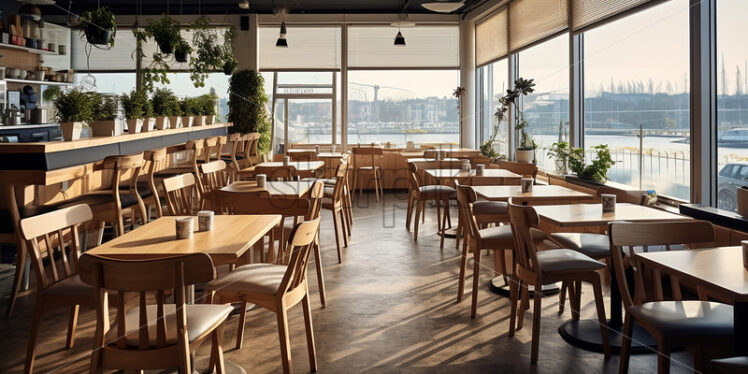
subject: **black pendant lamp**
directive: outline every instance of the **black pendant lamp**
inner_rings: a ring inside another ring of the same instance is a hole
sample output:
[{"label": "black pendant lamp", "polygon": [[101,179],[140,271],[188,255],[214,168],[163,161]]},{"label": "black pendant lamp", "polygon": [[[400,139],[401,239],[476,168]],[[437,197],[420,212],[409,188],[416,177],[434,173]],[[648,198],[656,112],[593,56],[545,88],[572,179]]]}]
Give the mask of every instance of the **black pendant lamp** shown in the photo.
[{"label": "black pendant lamp", "polygon": [[404,37],[399,29],[394,40],[394,46],[399,47],[404,47],[406,46],[406,42]]},{"label": "black pendant lamp", "polygon": [[279,38],[278,38],[276,43],[276,47],[285,48],[289,47],[286,38],[287,29],[286,28],[285,21],[282,21],[280,31]]}]

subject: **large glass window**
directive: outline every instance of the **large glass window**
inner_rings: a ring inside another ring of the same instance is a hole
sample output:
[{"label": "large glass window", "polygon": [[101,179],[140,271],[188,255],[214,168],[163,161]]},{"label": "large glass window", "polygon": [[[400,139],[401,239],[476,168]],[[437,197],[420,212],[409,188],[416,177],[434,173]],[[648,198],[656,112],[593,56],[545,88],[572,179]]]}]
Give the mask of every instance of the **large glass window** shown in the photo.
[{"label": "large glass window", "polygon": [[348,72],[348,144],[389,143],[393,145],[405,145],[409,140],[418,143],[446,143],[459,144],[458,101],[451,94],[459,84],[459,72],[455,70],[357,70]]},{"label": "large glass window", "polygon": [[719,0],[717,4],[717,92],[718,112],[717,110],[718,180],[717,197],[718,207],[729,210],[737,210],[736,189],[748,184],[748,51],[743,40],[746,29],[744,17],[748,12],[748,2],[741,0]]},{"label": "large glass window", "polygon": [[478,75],[480,81],[478,86],[480,90],[479,95],[480,103],[477,116],[479,127],[479,138],[481,145],[491,137],[495,126],[499,124],[497,135],[494,141],[495,149],[502,155],[508,155],[508,122],[498,123],[494,115],[495,110],[499,106],[498,99],[504,95],[508,88],[508,61],[504,59],[479,68]]},{"label": "large glass window", "polygon": [[588,160],[595,156],[590,147],[600,144],[608,144],[616,163],[608,175],[610,180],[640,189],[654,189],[658,194],[685,200],[690,197],[689,64],[689,0],[673,0],[584,33],[584,142]]},{"label": "large glass window", "polygon": [[527,79],[533,79],[536,84],[534,92],[523,99],[523,105],[525,118],[529,124],[526,131],[530,135],[537,145],[536,158],[538,167],[545,170],[554,170],[553,161],[547,155],[546,150],[555,142],[568,139],[569,117],[569,34],[564,34],[543,43],[520,52],[518,57],[519,63],[519,77]]}]

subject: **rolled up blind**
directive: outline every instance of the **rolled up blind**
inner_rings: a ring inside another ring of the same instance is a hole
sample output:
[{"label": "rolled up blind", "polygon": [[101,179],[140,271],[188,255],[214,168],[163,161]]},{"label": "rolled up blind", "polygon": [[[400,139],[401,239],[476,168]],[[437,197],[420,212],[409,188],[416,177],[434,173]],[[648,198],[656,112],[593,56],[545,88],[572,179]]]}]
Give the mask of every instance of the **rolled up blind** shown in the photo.
[{"label": "rolled up blind", "polygon": [[348,31],[348,67],[354,69],[383,68],[459,68],[459,29],[457,25],[435,26],[420,25],[415,27],[401,28],[400,31],[406,40],[406,47],[394,46],[394,39],[398,31],[398,27],[386,26],[349,26]]},{"label": "rolled up blind", "polygon": [[651,1],[652,0],[572,0],[572,29],[577,30],[605,20],[608,18]]},{"label": "rolled up blind", "polygon": [[507,27],[508,21],[508,13],[507,8],[503,8],[493,13],[477,23],[475,27],[475,43],[476,65],[481,66],[497,60],[507,55],[509,50]]},{"label": "rolled up blind", "polygon": [[295,69],[304,70],[308,69],[327,70],[339,70],[341,65],[341,36],[342,32],[340,27],[305,27],[288,25],[286,36],[288,47],[284,48],[276,47],[276,42],[279,36],[279,26],[259,27],[259,62],[261,70],[290,70]]},{"label": "rolled up blind", "polygon": [[514,51],[535,42],[567,29],[569,21],[568,0],[514,0],[509,5],[509,44],[510,50]]}]

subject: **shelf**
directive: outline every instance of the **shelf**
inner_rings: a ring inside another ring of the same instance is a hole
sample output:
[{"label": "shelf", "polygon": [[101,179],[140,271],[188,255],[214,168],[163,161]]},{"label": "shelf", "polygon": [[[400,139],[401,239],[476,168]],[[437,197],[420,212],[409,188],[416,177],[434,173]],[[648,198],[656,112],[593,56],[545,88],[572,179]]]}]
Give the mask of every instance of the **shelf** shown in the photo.
[{"label": "shelf", "polygon": [[52,86],[66,86],[74,84],[72,83],[64,82],[44,81],[34,80],[16,79],[6,78],[5,81],[9,83],[32,84],[36,84]]},{"label": "shelf", "polygon": [[0,48],[13,49],[27,51],[27,52],[42,55],[59,55],[59,53],[55,52],[47,51],[39,49],[25,47],[12,44],[10,44],[0,43]]}]

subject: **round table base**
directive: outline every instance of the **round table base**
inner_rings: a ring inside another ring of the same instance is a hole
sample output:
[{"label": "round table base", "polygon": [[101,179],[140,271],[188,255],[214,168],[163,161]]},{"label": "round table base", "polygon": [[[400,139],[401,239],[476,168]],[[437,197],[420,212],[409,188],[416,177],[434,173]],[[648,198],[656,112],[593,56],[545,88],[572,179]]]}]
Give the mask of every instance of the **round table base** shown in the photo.
[{"label": "round table base", "polygon": [[[572,320],[563,324],[558,328],[558,332],[566,342],[576,347],[595,352],[603,353],[603,347],[599,324],[597,320]],[[635,324],[633,334],[631,349],[631,354],[646,353],[653,353],[657,351],[657,341],[643,329]],[[616,354],[620,353],[623,331],[622,325],[620,328],[608,328],[611,353]]]},{"label": "round table base", "polygon": [[[496,294],[506,297],[510,297],[510,290],[509,285],[504,282],[503,276],[499,276],[489,281],[489,286],[490,290]],[[553,284],[545,285],[542,288],[542,292],[543,296],[549,296],[554,295],[559,293],[560,289],[558,282]],[[530,285],[529,290],[530,291],[529,296],[531,299],[534,295],[534,287]]]},{"label": "round table base", "polygon": [[452,227],[441,232],[439,234],[443,235],[446,238],[456,238],[457,234],[457,229],[456,227]]},{"label": "round table base", "polygon": [[[208,356],[204,357],[196,358],[193,373],[214,373],[208,370],[209,362],[209,357]],[[224,359],[225,374],[247,374],[246,370],[234,362],[227,359]]]}]

